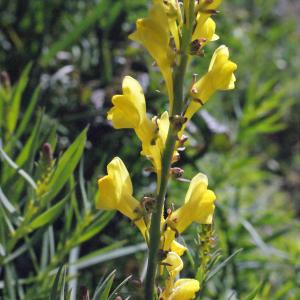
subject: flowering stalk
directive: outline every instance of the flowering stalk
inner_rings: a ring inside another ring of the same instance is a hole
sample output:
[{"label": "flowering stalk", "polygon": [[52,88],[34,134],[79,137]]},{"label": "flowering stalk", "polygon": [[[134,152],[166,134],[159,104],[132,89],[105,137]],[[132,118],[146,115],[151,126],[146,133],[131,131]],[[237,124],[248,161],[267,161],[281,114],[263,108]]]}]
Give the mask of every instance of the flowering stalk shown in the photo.
[{"label": "flowering stalk", "polygon": [[[169,177],[172,159],[177,139],[178,130],[175,124],[170,124],[167,139],[162,159],[162,164],[161,181],[159,184],[159,191],[156,200],[156,206],[151,218],[150,235],[149,253],[147,271],[145,285],[145,300],[153,300],[155,282],[155,276],[157,271],[158,259],[158,253],[160,241],[160,229],[161,217],[162,215]],[[194,0],[188,0],[189,5],[188,16],[186,16],[186,20],[188,21],[183,28],[183,34],[181,47],[180,64],[175,70],[174,75],[174,100],[173,105],[170,109],[171,115],[175,116],[177,115],[181,115],[182,111],[184,96],[183,97],[184,78],[188,62],[189,54],[189,47],[191,40],[193,24],[194,4]]]},{"label": "flowering stalk", "polygon": [[[157,174],[157,192],[156,197],[145,196],[142,201],[138,201],[134,196],[130,175],[123,161],[116,156],[107,166],[107,175],[98,180],[99,194],[97,201],[98,209],[117,210],[130,219],[138,228],[149,246],[147,270],[144,293],[144,299],[149,300],[156,299],[156,280],[159,265],[160,273],[166,275],[165,284],[159,295],[159,299],[166,300],[187,300],[194,299],[200,288],[199,275],[194,279],[186,278],[176,279],[183,267],[183,262],[180,257],[188,249],[176,241],[176,237],[185,231],[192,222],[203,224],[212,224],[216,197],[213,191],[208,189],[208,180],[205,174],[199,173],[192,178],[182,206],[174,211],[167,209],[167,218],[163,214],[168,183],[171,175],[177,177],[182,174],[183,170],[177,167],[170,168],[172,164],[179,159],[178,151],[182,151],[186,138],[183,134],[186,124],[192,117],[216,91],[233,89],[235,81],[234,72],[236,68],[236,64],[229,60],[229,49],[225,46],[221,46],[214,52],[207,73],[192,85],[187,98],[187,107],[183,110],[184,98],[184,85],[185,75],[190,57],[203,55],[203,47],[209,42],[218,39],[215,30],[216,26],[211,16],[216,13],[216,9],[220,4],[222,0],[185,0],[181,8],[177,0],[153,0],[153,5],[150,10],[148,17],[136,20],[136,30],[130,35],[131,39],[143,45],[155,61],[164,79],[169,101],[169,112],[165,111],[158,117],[149,118],[147,114],[145,97],[141,86],[133,77],[125,76],[122,86],[122,94],[114,95],[112,99],[113,106],[108,113],[108,117],[115,129],[132,128],[141,142],[142,149],[141,154],[151,161],[153,171]],[[206,265],[203,259],[204,264],[199,270],[206,270]]]}]

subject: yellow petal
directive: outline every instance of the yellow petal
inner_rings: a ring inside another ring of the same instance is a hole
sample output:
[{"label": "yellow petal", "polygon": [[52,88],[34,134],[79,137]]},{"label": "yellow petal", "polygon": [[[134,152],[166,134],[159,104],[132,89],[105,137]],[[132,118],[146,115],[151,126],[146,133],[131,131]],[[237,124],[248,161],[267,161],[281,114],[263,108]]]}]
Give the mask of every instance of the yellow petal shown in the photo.
[{"label": "yellow petal", "polygon": [[112,99],[113,107],[108,113],[108,119],[112,121],[114,127],[118,129],[121,128],[135,128],[141,125],[146,117],[146,107],[145,100],[142,88],[138,82],[130,76],[126,76],[123,81],[122,90],[123,88],[123,95],[115,95]]},{"label": "yellow petal", "polygon": [[195,294],[199,291],[200,287],[200,285],[198,281],[194,279],[183,278],[176,281],[174,285],[173,290],[169,298],[169,300],[190,300],[195,298]]},{"label": "yellow petal", "polygon": [[198,80],[193,86],[191,90],[191,95],[193,99],[190,103],[185,113],[185,117],[189,120],[198,109],[218,90],[229,90],[234,88],[236,79],[234,75],[234,71],[238,68],[236,64],[229,60],[229,49],[223,45],[216,49],[212,57],[207,73]]},{"label": "yellow petal", "polygon": [[203,174],[200,173],[194,177],[191,182],[186,196],[184,205],[171,214],[169,222],[179,233],[183,232],[192,222],[197,222],[203,224],[211,224],[215,207],[214,202],[216,198],[214,192],[207,189],[207,177]]},{"label": "yellow petal", "polygon": [[174,240],[173,240],[171,244],[171,251],[174,252],[180,256],[182,256],[187,249],[186,247]]},{"label": "yellow petal", "polygon": [[130,177],[126,167],[123,162],[119,157],[116,157],[108,164],[107,169],[108,175],[105,176],[98,180],[98,186],[100,191],[99,198],[97,204],[97,208],[106,209],[118,209],[116,208],[121,200],[121,199],[124,194],[132,195],[132,185]]},{"label": "yellow petal", "polygon": [[187,203],[191,198],[193,194],[196,190],[199,193],[201,193],[207,189],[208,183],[208,179],[206,175],[202,173],[199,173],[195,176],[194,176],[190,183],[189,188],[186,194],[185,199],[185,203]]},{"label": "yellow petal", "polygon": [[166,266],[171,278],[175,278],[180,272],[183,268],[183,263],[180,257],[177,253],[173,252],[169,252],[167,255],[167,258],[162,262],[167,265]]},{"label": "yellow petal", "polygon": [[201,4],[205,3],[205,9],[208,10],[215,10],[219,7],[222,2],[222,0],[213,0],[211,1],[201,0],[200,3]]},{"label": "yellow petal", "polygon": [[119,157],[115,157],[107,166],[107,173],[109,174],[103,177],[98,180],[98,186],[100,191],[98,200],[96,206],[98,209],[113,210],[118,210],[131,219],[134,219],[136,216],[135,209],[139,206],[139,202],[132,195],[133,192],[132,187],[132,183],[128,172],[126,167],[123,162]]},{"label": "yellow petal", "polygon": [[210,41],[214,41],[216,40],[218,36],[216,35],[215,34],[216,25],[212,18],[208,18],[204,23],[199,22],[202,20],[199,17],[200,17],[200,13],[197,19],[197,24],[195,29],[193,33],[192,40],[201,39],[206,39],[206,42],[201,44],[203,45],[203,46],[209,42]]},{"label": "yellow petal", "polygon": [[162,3],[156,2],[153,6],[151,10],[148,18],[142,19],[137,20],[136,24],[137,30],[128,37],[131,39],[142,44],[145,47],[156,62],[163,76],[166,83],[168,93],[171,107],[173,102],[173,89],[172,68],[172,64],[174,59],[174,55],[171,50],[169,46],[170,39],[169,30],[168,18],[165,11],[164,7]]}]

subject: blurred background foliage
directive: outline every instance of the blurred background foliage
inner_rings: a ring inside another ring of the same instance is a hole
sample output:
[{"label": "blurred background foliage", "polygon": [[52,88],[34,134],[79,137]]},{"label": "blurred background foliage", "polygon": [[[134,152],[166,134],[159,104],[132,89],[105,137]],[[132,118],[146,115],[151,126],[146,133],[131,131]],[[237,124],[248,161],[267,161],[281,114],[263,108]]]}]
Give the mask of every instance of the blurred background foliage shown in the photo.
[{"label": "blurred background foliage", "polygon": [[[116,154],[122,158],[130,170],[137,197],[155,191],[153,176],[140,171],[150,164],[139,155],[141,146],[131,130],[113,130],[106,117],[112,95],[120,91],[123,76],[128,74],[140,80],[146,94],[148,111],[154,115],[165,109],[167,101],[163,90],[161,77],[144,50],[126,38],[134,28],[136,18],[146,16],[148,2],[144,0],[111,1],[107,0],[73,1],[67,0],[37,1],[1,0],[0,5],[0,62],[1,76],[0,101],[0,299],[57,299],[58,295],[73,299],[84,297],[88,289],[95,299],[114,299],[116,294],[137,299],[141,293],[138,280],[143,272],[145,246],[135,228],[117,214],[99,212],[95,209],[96,185],[97,176],[105,174],[105,166]],[[299,72],[300,63],[299,42],[299,2],[290,0],[235,0],[223,2],[221,12],[215,19],[220,40],[208,46],[204,57],[199,57],[193,64],[185,85],[188,89],[193,73],[204,73],[214,49],[220,44],[226,44],[230,49],[232,60],[238,63],[237,86],[233,92],[219,93],[196,115],[187,130],[189,138],[188,146],[179,164],[185,171],[184,177],[190,178],[198,171],[208,174],[210,185],[218,195],[215,230],[216,241],[211,253],[212,257],[201,299],[300,299],[300,260],[299,219],[300,215]],[[202,259],[199,244],[199,228],[195,226],[183,237],[191,246],[185,259],[188,266],[185,276],[195,276],[197,263]],[[170,187],[168,203],[180,204],[188,187],[184,182],[173,181]]]}]

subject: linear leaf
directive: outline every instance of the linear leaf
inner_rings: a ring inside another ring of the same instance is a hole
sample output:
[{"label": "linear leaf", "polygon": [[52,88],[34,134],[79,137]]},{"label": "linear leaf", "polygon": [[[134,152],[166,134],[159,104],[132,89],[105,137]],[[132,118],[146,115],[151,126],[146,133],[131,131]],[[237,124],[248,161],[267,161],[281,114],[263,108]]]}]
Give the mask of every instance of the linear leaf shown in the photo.
[{"label": "linear leaf", "polygon": [[115,299],[112,297],[115,297],[118,292],[132,277],[132,275],[130,275],[122,281],[113,291],[107,300],[111,300]]},{"label": "linear leaf", "polygon": [[82,155],[86,141],[87,128],[86,127],[69,147],[62,156],[59,161],[56,169],[49,183],[49,193],[45,197],[44,201],[47,202],[46,200],[50,200],[54,198],[69,179],[77,165]]},{"label": "linear leaf", "polygon": [[9,165],[11,167],[16,170],[18,174],[22,176],[35,190],[37,187],[37,186],[35,182],[29,174],[27,173],[16,164],[4,151],[1,146],[1,142],[0,145],[0,155]]},{"label": "linear leaf", "polygon": [[77,24],[75,24],[73,30],[64,34],[58,41],[54,43],[46,53],[42,56],[41,63],[46,66],[55,56],[59,51],[66,49],[78,41],[78,40],[90,27],[100,19],[104,11],[102,6],[106,5],[106,1],[99,1],[99,4],[95,8],[91,10],[90,14],[85,17]]},{"label": "linear leaf", "polygon": [[40,94],[41,88],[39,85],[34,91],[29,103],[20,123],[20,124],[16,130],[16,132],[14,138],[18,139],[22,134],[26,128],[31,119]]},{"label": "linear leaf", "polygon": [[112,279],[110,278],[114,278],[116,271],[117,270],[113,270],[102,283],[102,281],[100,281],[97,287],[93,296],[92,300],[96,300],[97,298],[97,297],[105,287],[110,280]]},{"label": "linear leaf", "polygon": [[82,243],[87,240],[89,239],[98,233],[105,227],[115,214],[115,212],[110,211],[106,211],[108,212],[103,213],[98,220],[94,221],[92,225],[86,229],[84,233],[82,234],[81,235],[78,241],[78,243]]},{"label": "linear leaf", "polygon": [[244,300],[254,300],[256,297],[261,291],[265,285],[266,284],[266,280],[263,280],[249,295],[248,294]]},{"label": "linear leaf", "polygon": [[144,251],[148,248],[147,247],[146,243],[142,243],[131,246],[129,246],[113,250],[107,253],[104,253],[97,256],[88,258],[84,260],[85,261],[80,260],[75,263],[78,269],[82,269],[96,264],[110,260],[121,257],[136,253],[140,251]]},{"label": "linear leaf", "polygon": [[47,225],[48,223],[52,223],[59,215],[63,208],[68,197],[68,196],[50,208],[45,212],[37,217],[31,222],[29,226],[31,230],[34,230],[43,226]]},{"label": "linear leaf", "polygon": [[65,267],[64,265],[61,265],[55,277],[54,283],[51,289],[51,293],[49,299],[52,300],[57,300],[57,297],[59,289],[59,284],[61,273]]},{"label": "linear leaf", "polygon": [[237,250],[231,255],[227,258],[214,269],[211,271],[207,277],[206,281],[208,281],[213,277],[223,268],[238,254],[242,251],[244,250],[241,248]]},{"label": "linear leaf", "polygon": [[31,70],[32,65],[31,63],[27,65],[22,73],[20,78],[17,84],[14,88],[13,92],[12,97],[9,104],[9,109],[7,113],[7,128],[9,133],[11,134],[13,133],[16,126],[19,114],[20,106],[21,101],[23,92],[26,87],[28,82],[28,78],[30,70]]}]

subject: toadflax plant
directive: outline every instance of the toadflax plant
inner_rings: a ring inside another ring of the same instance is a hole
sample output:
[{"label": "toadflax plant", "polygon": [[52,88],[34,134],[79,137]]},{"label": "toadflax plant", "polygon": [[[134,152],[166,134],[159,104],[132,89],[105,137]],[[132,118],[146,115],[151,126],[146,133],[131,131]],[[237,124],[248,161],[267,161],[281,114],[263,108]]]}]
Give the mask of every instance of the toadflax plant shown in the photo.
[{"label": "toadflax plant", "polygon": [[[148,17],[136,21],[136,30],[128,37],[144,46],[154,60],[162,75],[169,104],[169,110],[151,118],[147,114],[145,97],[141,86],[134,78],[127,76],[123,79],[122,94],[113,96],[112,101],[113,106],[109,111],[107,117],[116,129],[130,128],[134,130],[141,143],[141,155],[149,159],[156,174],[156,195],[152,197],[145,197],[141,202],[134,198],[132,184],[128,170],[120,158],[114,157],[107,167],[107,175],[98,180],[98,184],[100,192],[97,201],[97,208],[107,210],[117,210],[132,220],[143,236],[148,246],[148,262],[144,288],[144,299],[194,299],[201,288],[201,278],[178,278],[184,264],[181,258],[187,248],[176,240],[192,223],[207,224],[211,230],[216,198],[214,192],[208,189],[208,180],[205,174],[199,173],[192,178],[181,208],[165,207],[165,199],[170,178],[181,176],[183,170],[173,165],[180,159],[180,154],[187,139],[184,133],[185,127],[194,114],[219,90],[229,90],[234,88],[236,64],[229,60],[229,49],[223,45],[215,50],[208,68],[199,80],[193,79],[192,85],[185,91],[185,84],[187,68],[193,59],[202,59],[205,46],[219,38],[215,33],[216,25],[212,18],[216,13],[222,0],[186,0],[182,1],[170,0],[153,0]],[[202,274],[200,265],[198,274]]]}]

